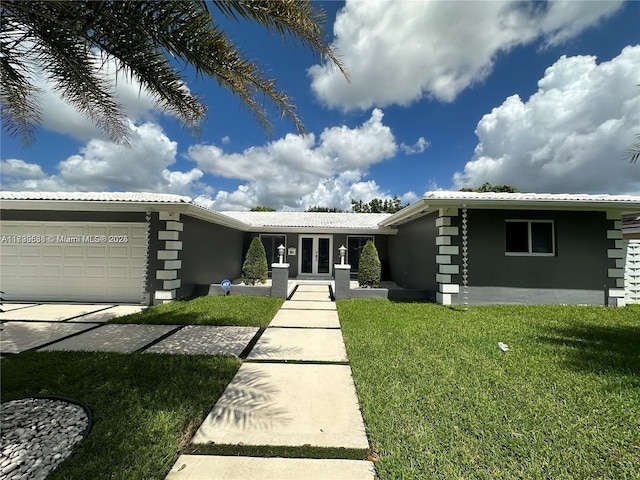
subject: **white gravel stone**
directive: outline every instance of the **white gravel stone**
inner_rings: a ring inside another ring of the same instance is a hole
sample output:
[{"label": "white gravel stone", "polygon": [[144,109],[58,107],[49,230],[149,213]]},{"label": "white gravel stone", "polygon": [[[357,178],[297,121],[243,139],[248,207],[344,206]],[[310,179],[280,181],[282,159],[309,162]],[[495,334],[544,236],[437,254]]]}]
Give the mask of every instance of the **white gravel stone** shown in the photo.
[{"label": "white gravel stone", "polygon": [[0,454],[0,480],[11,480],[15,478],[43,479],[70,455],[72,448],[83,438],[82,433],[89,428],[89,419],[84,409],[78,405],[59,399],[36,399],[31,398],[4,402],[1,406],[2,424],[1,441],[3,448]]}]

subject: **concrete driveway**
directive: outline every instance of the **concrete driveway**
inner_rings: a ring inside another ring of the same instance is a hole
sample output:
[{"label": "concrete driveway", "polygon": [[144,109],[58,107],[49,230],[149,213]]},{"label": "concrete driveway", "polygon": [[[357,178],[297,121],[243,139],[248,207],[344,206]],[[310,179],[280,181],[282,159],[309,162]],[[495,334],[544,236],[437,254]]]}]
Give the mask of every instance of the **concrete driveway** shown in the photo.
[{"label": "concrete driveway", "polygon": [[145,307],[138,305],[90,304],[37,303],[30,304],[21,303],[23,304],[5,304],[0,308],[5,311],[0,313],[0,321],[38,321],[61,322],[105,322],[115,317],[139,312]]},{"label": "concrete driveway", "polygon": [[0,307],[3,311],[0,315],[0,354],[19,353],[23,351],[43,346],[94,328],[103,324],[112,318],[141,311],[144,307],[136,305],[94,304],[28,303],[4,304]]}]

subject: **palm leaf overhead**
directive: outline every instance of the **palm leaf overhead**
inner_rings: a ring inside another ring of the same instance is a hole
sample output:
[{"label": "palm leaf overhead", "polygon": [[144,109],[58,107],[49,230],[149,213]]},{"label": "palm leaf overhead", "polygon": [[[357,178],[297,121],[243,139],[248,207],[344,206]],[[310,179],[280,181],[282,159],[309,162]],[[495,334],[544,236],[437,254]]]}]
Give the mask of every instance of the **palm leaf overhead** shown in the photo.
[{"label": "palm leaf overhead", "polygon": [[[195,129],[206,114],[206,108],[197,96],[188,89],[182,71],[189,65],[199,76],[215,78],[219,84],[238,97],[268,132],[272,126],[263,105],[264,99],[292,121],[298,131],[305,132],[291,97],[278,89],[276,81],[267,77],[257,62],[247,59],[216,24],[205,0],[187,1],[40,1],[4,0],[0,6],[0,35],[1,99],[3,111],[3,129],[27,143],[33,141],[40,114],[35,78],[39,71],[52,82],[62,98],[88,117],[113,141],[127,142],[128,122],[121,106],[113,97],[113,86],[102,72],[107,62],[114,61],[119,74],[136,78],[160,108],[173,114],[189,128]],[[272,1],[212,1],[222,15],[232,19],[254,22],[308,48],[319,57],[328,59],[346,75],[346,71],[326,41],[321,25],[325,15],[308,1],[276,0]]]}]

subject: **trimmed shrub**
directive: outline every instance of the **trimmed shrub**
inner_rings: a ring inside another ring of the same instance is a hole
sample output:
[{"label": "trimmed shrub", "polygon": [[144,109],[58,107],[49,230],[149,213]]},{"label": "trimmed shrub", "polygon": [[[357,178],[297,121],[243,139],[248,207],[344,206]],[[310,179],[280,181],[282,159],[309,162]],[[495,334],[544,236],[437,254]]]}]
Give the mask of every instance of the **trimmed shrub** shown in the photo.
[{"label": "trimmed shrub", "polygon": [[360,287],[379,287],[381,278],[381,263],[379,259],[378,252],[374,244],[371,240],[368,240],[365,245],[360,256],[358,268],[358,282]]},{"label": "trimmed shrub", "polygon": [[265,249],[259,237],[255,237],[252,241],[246,255],[243,265],[241,277],[244,283],[250,285],[254,285],[257,283],[265,283],[268,275],[268,268]]}]

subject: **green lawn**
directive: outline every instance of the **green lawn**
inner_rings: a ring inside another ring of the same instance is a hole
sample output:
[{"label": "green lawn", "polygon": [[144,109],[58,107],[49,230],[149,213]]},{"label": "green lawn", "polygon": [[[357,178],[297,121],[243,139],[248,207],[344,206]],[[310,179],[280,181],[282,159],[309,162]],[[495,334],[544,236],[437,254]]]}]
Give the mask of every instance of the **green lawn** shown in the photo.
[{"label": "green lawn", "polygon": [[[500,478],[553,479],[640,479],[640,307],[620,308],[592,307],[471,307],[466,311],[429,304],[405,303],[366,299],[338,301],[338,311],[371,444],[382,457],[376,465],[381,479],[493,479]],[[503,354],[497,342],[505,342],[511,349]]]},{"label": "green lawn", "polygon": [[240,361],[234,357],[183,355],[56,352],[26,352],[2,360],[2,401],[36,395],[61,395],[85,402],[92,411],[94,424],[91,434],[81,442],[74,452],[48,479],[100,480],[163,479],[177,459],[178,454],[213,406],[240,366]]},{"label": "green lawn", "polygon": [[282,304],[284,299],[267,297],[233,296],[204,296],[189,300],[180,300],[151,307],[139,313],[115,318],[110,323],[164,324],[183,325],[221,325],[266,327],[272,319]]}]

